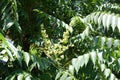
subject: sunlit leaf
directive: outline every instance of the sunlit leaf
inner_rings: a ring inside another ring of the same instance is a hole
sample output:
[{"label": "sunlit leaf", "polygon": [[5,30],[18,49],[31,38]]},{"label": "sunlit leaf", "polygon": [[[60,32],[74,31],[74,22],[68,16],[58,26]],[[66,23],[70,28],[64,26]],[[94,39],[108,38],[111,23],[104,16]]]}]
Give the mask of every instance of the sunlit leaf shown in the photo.
[{"label": "sunlit leaf", "polygon": [[84,58],[85,66],[86,66],[89,60],[89,56],[91,55],[87,54],[84,54]]},{"label": "sunlit leaf", "polygon": [[98,54],[98,58],[102,63],[104,59],[103,58],[103,53],[101,52],[99,53]]},{"label": "sunlit leaf", "polygon": [[107,44],[108,48],[112,48],[111,47],[113,43],[112,38],[108,38],[107,40]]},{"label": "sunlit leaf", "polygon": [[107,16],[107,20],[106,25],[108,30],[109,28],[109,27],[111,23],[111,19],[112,17],[111,16],[113,15],[108,14]]},{"label": "sunlit leaf", "polygon": [[24,59],[28,67],[28,65],[30,60],[30,56],[29,53],[25,52],[22,54],[24,55]]},{"label": "sunlit leaf", "polygon": [[34,62],[34,63],[30,65],[29,70],[32,71],[36,66],[36,62]]},{"label": "sunlit leaf", "polygon": [[104,71],[106,67],[104,66],[106,65],[102,64],[101,64],[100,68],[101,66],[101,71]]},{"label": "sunlit leaf", "polygon": [[104,14],[105,13],[101,13],[98,19],[98,24],[100,25],[102,22],[102,18]]},{"label": "sunlit leaf", "polygon": [[104,46],[105,45],[105,41],[106,41],[105,37],[102,37],[101,40],[101,45]]},{"label": "sunlit leaf", "polygon": [[106,26],[107,14],[104,14],[102,18],[102,22],[104,27],[106,27]]},{"label": "sunlit leaf", "polygon": [[68,75],[68,73],[66,72],[64,73],[63,74],[60,78],[60,80],[66,80]]},{"label": "sunlit leaf", "polygon": [[114,80],[115,78],[116,77],[112,74],[110,74],[110,76],[109,80]]},{"label": "sunlit leaf", "polygon": [[71,64],[69,67],[69,71],[74,75],[74,68]]},{"label": "sunlit leaf", "polygon": [[71,77],[67,77],[66,80],[73,80]]},{"label": "sunlit leaf", "polygon": [[118,40],[114,40],[114,45],[113,43],[114,47],[116,47],[120,45],[120,43],[119,45],[120,41]]},{"label": "sunlit leaf", "polygon": [[11,27],[14,23],[15,22],[10,22],[6,25],[7,27],[7,29]]},{"label": "sunlit leaf", "polygon": [[[78,59],[78,64],[79,66],[77,67],[81,66],[79,67],[83,67],[84,63],[84,57],[83,56],[79,56]],[[78,69],[79,71],[79,68]]]},{"label": "sunlit leaf", "polygon": [[6,50],[12,61],[13,60],[14,60],[12,53],[5,47]]},{"label": "sunlit leaf", "polygon": [[120,18],[118,18],[117,24],[119,32],[120,32]]},{"label": "sunlit leaf", "polygon": [[14,80],[16,75],[14,75],[8,80]]},{"label": "sunlit leaf", "polygon": [[115,14],[112,18],[112,24],[111,25],[114,32],[115,27],[117,26],[118,16],[115,16]]},{"label": "sunlit leaf", "polygon": [[31,76],[29,75],[24,79],[27,80],[31,80]]},{"label": "sunlit leaf", "polygon": [[110,74],[111,73],[110,69],[105,69],[104,73],[106,77],[107,78]]},{"label": "sunlit leaf", "polygon": [[76,71],[77,72],[78,72],[78,68],[79,68],[81,68],[77,66],[79,65],[76,65],[76,64],[78,60],[76,59],[72,59],[72,64]]},{"label": "sunlit leaf", "polygon": [[60,72],[58,72],[55,78],[55,80],[58,80],[62,74],[61,70]]},{"label": "sunlit leaf", "polygon": [[92,62],[95,64],[96,63],[97,57],[96,52],[91,52],[90,54]]},{"label": "sunlit leaf", "polygon": [[17,76],[17,80],[23,80],[24,76],[23,74],[20,74]]}]

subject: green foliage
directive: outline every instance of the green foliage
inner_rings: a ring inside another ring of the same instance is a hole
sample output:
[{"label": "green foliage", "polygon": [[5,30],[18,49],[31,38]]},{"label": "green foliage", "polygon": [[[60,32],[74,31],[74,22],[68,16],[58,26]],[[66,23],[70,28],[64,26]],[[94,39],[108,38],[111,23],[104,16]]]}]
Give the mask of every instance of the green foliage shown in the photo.
[{"label": "green foliage", "polygon": [[21,27],[19,26],[18,19],[17,5],[17,4],[16,0],[1,0],[0,3],[1,1],[0,6],[1,7],[0,10],[1,24],[0,25],[2,30],[5,31],[9,28],[14,25],[15,27],[16,25],[17,30],[21,32]]},{"label": "green foliage", "polygon": [[120,79],[119,74],[120,76],[120,42],[119,38],[120,28],[120,19],[119,10],[120,8],[117,0],[112,1],[108,0],[104,1],[104,0],[50,0],[43,1],[45,0],[34,0],[36,1],[31,0],[27,1],[17,0],[0,0],[0,18],[1,16],[0,23],[0,78],[4,80],[116,80]]}]

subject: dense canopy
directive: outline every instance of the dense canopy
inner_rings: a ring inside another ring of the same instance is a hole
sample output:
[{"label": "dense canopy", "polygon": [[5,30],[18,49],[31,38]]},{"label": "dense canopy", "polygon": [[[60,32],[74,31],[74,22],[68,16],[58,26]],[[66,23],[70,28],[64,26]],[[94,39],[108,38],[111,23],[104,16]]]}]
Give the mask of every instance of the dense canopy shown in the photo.
[{"label": "dense canopy", "polygon": [[119,80],[120,78],[120,0],[0,0],[0,79],[3,80]]}]

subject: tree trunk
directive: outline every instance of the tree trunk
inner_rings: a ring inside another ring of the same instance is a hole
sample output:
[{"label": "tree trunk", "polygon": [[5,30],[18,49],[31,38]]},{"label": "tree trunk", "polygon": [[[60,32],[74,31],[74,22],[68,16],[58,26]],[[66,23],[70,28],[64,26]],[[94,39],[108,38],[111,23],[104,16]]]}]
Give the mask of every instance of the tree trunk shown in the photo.
[{"label": "tree trunk", "polygon": [[23,42],[22,47],[25,52],[29,52],[30,45],[29,36],[30,35],[26,35],[24,36],[23,37]]}]

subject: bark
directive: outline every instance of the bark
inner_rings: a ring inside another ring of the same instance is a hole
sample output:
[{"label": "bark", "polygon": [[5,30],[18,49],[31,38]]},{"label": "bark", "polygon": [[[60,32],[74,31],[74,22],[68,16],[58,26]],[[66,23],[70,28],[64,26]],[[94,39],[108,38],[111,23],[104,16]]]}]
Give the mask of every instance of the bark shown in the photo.
[{"label": "bark", "polygon": [[30,46],[29,36],[28,35],[24,35],[26,36],[23,36],[23,39],[22,43],[23,41],[22,47],[25,52],[29,52]]}]

